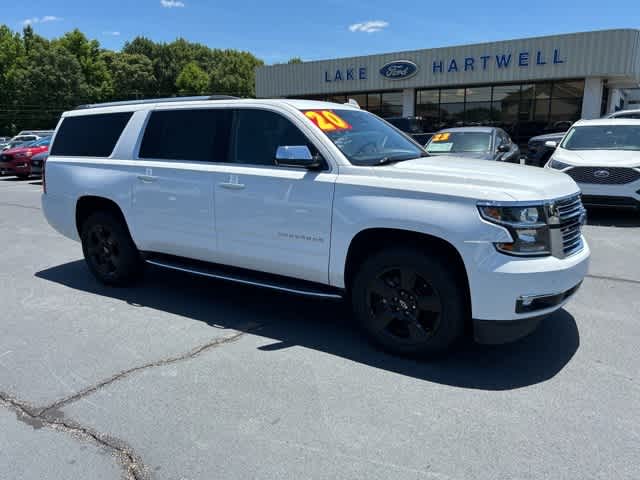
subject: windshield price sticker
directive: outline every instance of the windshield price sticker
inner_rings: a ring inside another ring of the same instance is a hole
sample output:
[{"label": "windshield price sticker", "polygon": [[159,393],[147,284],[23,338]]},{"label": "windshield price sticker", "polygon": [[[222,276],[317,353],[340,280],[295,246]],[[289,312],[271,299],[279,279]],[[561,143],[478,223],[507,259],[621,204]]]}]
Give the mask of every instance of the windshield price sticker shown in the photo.
[{"label": "windshield price sticker", "polygon": [[449,152],[451,151],[453,147],[453,143],[439,143],[437,144],[431,144],[428,149],[429,152],[435,152],[433,153],[444,152]]},{"label": "windshield price sticker", "polygon": [[433,139],[431,140],[434,142],[440,142],[449,140],[451,134],[447,132],[448,133],[442,133],[434,135]]},{"label": "windshield price sticker", "polygon": [[305,116],[311,120],[317,127],[326,132],[352,129],[352,126],[334,112],[329,110],[310,110],[304,112]]}]

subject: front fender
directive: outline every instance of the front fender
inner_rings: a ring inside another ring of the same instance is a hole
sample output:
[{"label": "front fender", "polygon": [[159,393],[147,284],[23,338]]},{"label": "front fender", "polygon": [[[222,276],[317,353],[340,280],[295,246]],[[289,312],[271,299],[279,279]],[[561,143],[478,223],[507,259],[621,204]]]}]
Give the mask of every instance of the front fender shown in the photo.
[{"label": "front fender", "polygon": [[472,262],[482,262],[482,258],[474,258],[479,250],[477,243],[487,244],[511,241],[511,236],[504,228],[488,223],[481,219],[474,200],[464,198],[433,196],[418,192],[379,191],[366,192],[366,188],[361,190],[342,193],[337,188],[334,208],[329,273],[329,284],[339,288],[345,288],[345,266],[350,244],[357,235],[364,230],[386,228],[426,234],[440,239],[452,245],[459,253],[468,272]]}]

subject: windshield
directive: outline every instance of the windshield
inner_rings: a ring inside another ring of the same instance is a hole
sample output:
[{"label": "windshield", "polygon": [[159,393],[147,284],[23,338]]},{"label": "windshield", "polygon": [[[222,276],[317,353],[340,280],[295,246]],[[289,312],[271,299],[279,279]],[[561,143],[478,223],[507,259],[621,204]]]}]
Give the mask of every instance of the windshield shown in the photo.
[{"label": "windshield", "polygon": [[485,153],[490,150],[492,137],[491,133],[481,132],[441,132],[434,135],[426,147],[427,152],[434,154],[445,153],[460,153],[464,152]]},{"label": "windshield", "polygon": [[636,151],[640,150],[640,125],[593,125],[591,126],[580,126],[572,128],[566,136],[561,146],[565,149],[570,150],[627,150]]},{"label": "windshield", "polygon": [[365,111],[355,110],[307,110],[302,112],[328,136],[331,141],[337,146],[350,162],[356,165],[378,165],[391,162],[413,159],[426,155],[423,149],[417,145],[403,134],[378,117]]}]

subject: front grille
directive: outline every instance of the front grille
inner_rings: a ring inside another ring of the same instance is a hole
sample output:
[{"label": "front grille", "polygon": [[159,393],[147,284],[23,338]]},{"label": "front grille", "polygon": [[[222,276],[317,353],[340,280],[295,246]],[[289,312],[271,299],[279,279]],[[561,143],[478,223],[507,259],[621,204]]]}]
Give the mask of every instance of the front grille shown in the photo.
[{"label": "front grille", "polygon": [[581,234],[581,229],[584,219],[585,211],[579,194],[565,199],[555,202],[555,206],[558,212],[559,220],[559,227],[561,232],[562,244],[562,251],[564,256],[568,256],[582,249],[583,245]]},{"label": "front grille", "polygon": [[565,172],[574,179],[577,183],[600,184],[625,184],[633,182],[640,179],[640,172],[632,168],[614,167],[574,167]]}]

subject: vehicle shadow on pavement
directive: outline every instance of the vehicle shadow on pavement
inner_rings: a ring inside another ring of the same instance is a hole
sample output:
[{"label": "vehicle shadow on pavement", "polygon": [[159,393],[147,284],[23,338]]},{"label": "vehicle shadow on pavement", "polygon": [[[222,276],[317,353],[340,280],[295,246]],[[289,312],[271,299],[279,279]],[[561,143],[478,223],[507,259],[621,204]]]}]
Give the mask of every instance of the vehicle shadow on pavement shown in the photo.
[{"label": "vehicle shadow on pavement", "polygon": [[83,261],[76,261],[37,272],[35,276],[78,290],[125,301],[134,308],[141,306],[178,315],[205,323],[215,328],[241,329],[253,321],[261,326],[251,333],[273,339],[274,343],[259,348],[261,354],[268,355],[273,351],[298,346],[323,352],[373,367],[431,382],[464,388],[487,390],[510,390],[543,382],[555,376],[571,359],[579,347],[579,335],[575,320],[568,312],[562,310],[543,321],[538,330],[526,338],[514,343],[500,346],[482,346],[465,341],[457,351],[446,357],[433,361],[418,361],[395,357],[375,349],[366,340],[351,320],[349,309],[344,302],[315,300],[168,271],[154,267],[149,269],[142,282],[130,288],[113,288],[102,286],[89,273]]},{"label": "vehicle shadow on pavement", "polygon": [[587,224],[591,226],[613,227],[628,228],[635,228],[640,227],[640,210],[636,211],[629,209],[599,208],[597,207],[588,207],[588,213]]}]

